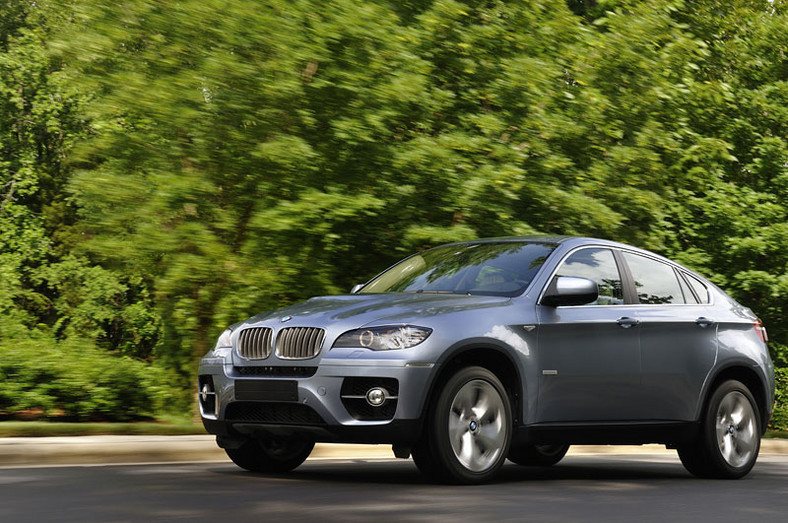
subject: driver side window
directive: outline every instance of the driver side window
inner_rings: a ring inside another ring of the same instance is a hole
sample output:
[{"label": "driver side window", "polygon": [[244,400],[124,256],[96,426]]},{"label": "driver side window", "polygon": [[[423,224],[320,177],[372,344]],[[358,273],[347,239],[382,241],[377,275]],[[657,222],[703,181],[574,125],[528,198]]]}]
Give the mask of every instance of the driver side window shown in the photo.
[{"label": "driver side window", "polygon": [[589,248],[579,250],[572,254],[563,262],[555,276],[564,276],[586,278],[596,282],[599,290],[599,298],[588,305],[616,305],[624,303],[622,282],[614,256],[611,250],[602,248]]}]

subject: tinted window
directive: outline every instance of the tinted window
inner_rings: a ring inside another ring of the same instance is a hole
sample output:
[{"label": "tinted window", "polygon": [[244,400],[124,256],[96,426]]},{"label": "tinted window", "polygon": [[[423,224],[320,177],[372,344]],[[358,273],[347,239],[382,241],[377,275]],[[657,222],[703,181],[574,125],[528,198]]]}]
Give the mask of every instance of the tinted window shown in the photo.
[{"label": "tinted window", "polygon": [[629,267],[633,277],[639,302],[643,304],[668,304],[685,303],[677,277],[672,267],[656,260],[624,251],[624,257]]},{"label": "tinted window", "polygon": [[579,250],[571,255],[563,262],[556,276],[580,277],[593,280],[597,283],[599,290],[599,298],[591,304],[605,305],[615,305],[623,303],[623,291],[621,278],[613,253],[609,249],[593,248]]},{"label": "tinted window", "polygon": [[690,284],[695,292],[695,293],[698,298],[700,303],[705,304],[709,303],[709,299],[708,290],[702,282],[696,278],[688,274],[685,274],[687,280]]},{"label": "tinted window", "polygon": [[360,293],[406,292],[422,293],[473,294],[487,295],[516,296],[523,292],[554,248],[555,244],[516,242],[479,242],[444,246],[428,250],[408,258],[378,276],[361,289]]},{"label": "tinted window", "polygon": [[685,302],[689,304],[697,304],[698,301],[689,286],[689,285],[685,279],[680,273],[678,278]]}]

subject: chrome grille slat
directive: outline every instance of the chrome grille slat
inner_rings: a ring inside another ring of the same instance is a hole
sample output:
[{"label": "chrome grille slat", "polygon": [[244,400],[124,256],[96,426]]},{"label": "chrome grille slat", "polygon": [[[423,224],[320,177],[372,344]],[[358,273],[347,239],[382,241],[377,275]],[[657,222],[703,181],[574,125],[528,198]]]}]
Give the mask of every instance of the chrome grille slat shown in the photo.
[{"label": "chrome grille slat", "polygon": [[250,334],[251,342],[250,351],[250,355],[254,358],[259,359],[261,356],[259,342],[260,344],[260,337],[261,331],[258,329],[254,329]]},{"label": "chrome grille slat", "polygon": [[298,357],[298,355],[295,351],[296,343],[295,343],[298,331],[292,329],[288,329],[287,334],[286,342],[283,346],[283,349],[281,353],[276,354],[281,357],[289,354],[293,357]]},{"label": "chrome grille slat", "polygon": [[258,348],[258,344],[259,330],[255,329],[250,331],[247,339],[249,340],[249,348],[248,352],[250,357],[255,359],[259,358]]},{"label": "chrome grille slat", "polygon": [[270,356],[271,346],[271,329],[266,327],[255,327],[243,330],[239,335],[237,349],[239,354],[245,359],[254,360],[266,359]]},{"label": "chrome grille slat", "polygon": [[258,358],[263,358],[265,354],[264,352],[265,346],[265,341],[266,337],[265,335],[266,331],[260,330],[255,334],[256,342],[256,350]]},{"label": "chrome grille slat", "polygon": [[280,330],[277,334],[276,345],[276,353],[279,358],[286,359],[309,359],[315,357],[320,351],[324,337],[324,330],[319,328],[305,327],[288,327]]},{"label": "chrome grille slat", "polygon": [[298,355],[298,357],[303,358],[306,354],[306,348],[304,344],[304,339],[306,335],[307,331],[302,329],[298,334],[296,344]]},{"label": "chrome grille slat", "polygon": [[266,351],[265,357],[269,357],[271,349],[272,334],[272,330],[268,329],[262,333],[262,347],[264,347]]}]

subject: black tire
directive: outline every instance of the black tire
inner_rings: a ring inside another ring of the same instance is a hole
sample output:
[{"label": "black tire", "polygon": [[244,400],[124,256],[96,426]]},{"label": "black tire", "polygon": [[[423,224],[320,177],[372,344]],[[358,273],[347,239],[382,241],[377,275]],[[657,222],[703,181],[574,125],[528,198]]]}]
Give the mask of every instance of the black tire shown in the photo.
[{"label": "black tire", "polygon": [[413,457],[417,465],[428,477],[453,483],[472,484],[485,482],[492,478],[503,464],[507,456],[512,434],[512,417],[509,396],[499,379],[490,371],[481,367],[466,367],[451,376],[439,391],[428,416],[422,438],[413,449]]},{"label": "black tire", "polygon": [[756,462],[760,447],[760,413],[751,392],[744,384],[735,380],[729,380],[722,383],[711,395],[701,421],[701,429],[698,438],[690,444],[678,447],[678,453],[683,465],[693,475],[704,478],[731,479],[738,479],[750,472]]},{"label": "black tire", "polygon": [[226,453],[234,463],[240,467],[253,472],[272,472],[277,473],[288,472],[294,469],[304,462],[311,452],[314,446],[314,441],[292,439],[250,439],[240,447],[236,449],[225,448]]},{"label": "black tire", "polygon": [[411,456],[419,471],[428,479],[432,481],[439,481],[443,479],[442,474],[440,470],[425,438],[424,437],[411,448]]},{"label": "black tire", "polygon": [[698,441],[691,444],[677,447],[677,451],[682,464],[688,472],[697,477],[702,478],[706,478],[711,477],[711,471],[708,465],[708,461],[703,452],[699,447]]},{"label": "black tire", "polygon": [[532,466],[547,467],[557,464],[566,454],[569,449],[569,444],[559,444],[557,445],[523,445],[516,447],[512,447],[508,456],[509,460],[521,466]]}]

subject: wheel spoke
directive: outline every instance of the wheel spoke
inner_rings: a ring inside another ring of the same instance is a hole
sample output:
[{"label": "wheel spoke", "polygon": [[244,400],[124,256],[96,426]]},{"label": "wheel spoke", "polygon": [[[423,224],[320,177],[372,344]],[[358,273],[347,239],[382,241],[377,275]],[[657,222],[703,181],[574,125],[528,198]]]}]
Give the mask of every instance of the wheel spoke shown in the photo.
[{"label": "wheel spoke", "polygon": [[473,437],[469,431],[461,436],[460,445],[460,451],[457,456],[461,463],[468,468],[472,468],[475,462],[474,455],[475,445],[473,441]]},{"label": "wheel spoke", "polygon": [[465,386],[461,389],[456,396],[452,405],[452,412],[455,412],[460,415],[461,419],[465,419],[472,415],[472,407],[475,402],[475,392],[472,387]]},{"label": "wheel spoke", "polygon": [[745,410],[745,405],[740,402],[736,402],[734,410],[730,414],[730,418],[731,422],[735,425],[741,424],[744,419],[746,415]]},{"label": "wheel spoke", "polygon": [[735,441],[736,448],[736,452],[739,459],[743,461],[749,458],[749,455],[754,452],[755,448],[754,442],[750,439],[746,438],[737,438]]},{"label": "wheel spoke", "polygon": [[499,449],[502,445],[503,441],[502,427],[499,422],[492,424],[488,424],[481,427],[476,435],[476,438],[481,448],[486,451]]},{"label": "wheel spoke", "polygon": [[455,450],[456,454],[461,448],[462,442],[462,438],[468,430],[467,424],[465,423],[464,418],[455,412],[450,412],[449,429],[449,435],[452,446]]},{"label": "wheel spoke", "polygon": [[717,440],[721,445],[723,440],[729,433],[729,424],[723,421],[717,424],[716,432],[717,434]]},{"label": "wheel spoke", "polygon": [[732,440],[730,434],[726,434],[723,439],[721,443],[721,450],[723,457],[728,463],[732,462],[734,454],[734,448]]},{"label": "wheel spoke", "polygon": [[471,409],[474,415],[479,419],[483,419],[487,416],[490,409],[490,398],[488,394],[480,388],[477,395],[476,402]]}]

